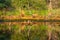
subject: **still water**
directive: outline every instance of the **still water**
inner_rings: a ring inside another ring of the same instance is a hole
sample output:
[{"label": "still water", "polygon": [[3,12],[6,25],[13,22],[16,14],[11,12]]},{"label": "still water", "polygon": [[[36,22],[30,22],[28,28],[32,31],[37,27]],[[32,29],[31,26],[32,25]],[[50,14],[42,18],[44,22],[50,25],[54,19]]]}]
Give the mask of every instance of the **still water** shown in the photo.
[{"label": "still water", "polygon": [[60,22],[0,22],[0,40],[60,40]]}]

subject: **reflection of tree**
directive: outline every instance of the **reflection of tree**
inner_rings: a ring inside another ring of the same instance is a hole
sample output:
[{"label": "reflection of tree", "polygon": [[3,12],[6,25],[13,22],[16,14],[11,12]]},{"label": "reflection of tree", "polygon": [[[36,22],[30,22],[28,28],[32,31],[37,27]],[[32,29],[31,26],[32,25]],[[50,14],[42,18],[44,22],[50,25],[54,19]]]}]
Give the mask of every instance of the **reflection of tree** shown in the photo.
[{"label": "reflection of tree", "polygon": [[11,32],[8,30],[0,30],[0,40],[10,40],[11,36],[10,38],[11,35]]}]

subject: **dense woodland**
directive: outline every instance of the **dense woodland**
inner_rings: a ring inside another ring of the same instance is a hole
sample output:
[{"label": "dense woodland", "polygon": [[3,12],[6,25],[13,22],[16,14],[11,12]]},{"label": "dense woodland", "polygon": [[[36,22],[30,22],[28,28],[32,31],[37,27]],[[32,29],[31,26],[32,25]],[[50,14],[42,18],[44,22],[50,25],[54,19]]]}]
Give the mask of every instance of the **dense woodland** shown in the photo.
[{"label": "dense woodland", "polygon": [[[56,10],[60,8],[60,0],[38,0],[36,1],[36,0],[0,0],[0,9],[1,11],[0,11],[1,12],[0,15],[14,15],[14,14],[17,14],[18,15],[21,14],[21,11],[20,10],[23,10],[25,14],[27,15],[27,14],[35,14],[34,12],[36,12],[37,11],[37,14],[40,14],[40,15],[42,14],[45,15],[45,14],[49,14],[49,13],[47,13],[48,12],[48,10],[51,10],[52,9],[52,12],[53,10]],[[17,9],[18,11],[16,11]],[[28,11],[27,13],[26,11]],[[2,13],[2,12],[4,12]],[[14,12],[16,12],[14,13]],[[46,13],[44,14],[44,13]],[[49,8],[50,8],[50,9]],[[38,10],[38,11],[37,10]],[[13,12],[12,12],[13,11]],[[42,12],[43,11],[43,12]]]},{"label": "dense woodland", "polygon": [[[38,19],[41,18],[41,19],[44,19],[45,16],[48,19],[50,18],[50,19],[56,19],[57,18],[57,19],[60,19],[60,16],[59,16],[60,14],[59,12],[60,12],[60,0],[37,0],[37,1],[36,0],[0,0],[0,19],[9,19],[9,18],[12,19],[13,18],[13,19],[16,19],[16,18],[19,19],[19,18],[23,18],[24,19],[23,17],[27,18],[28,19],[29,18],[28,15],[29,15],[30,17],[32,17],[32,18],[38,18]],[[38,17],[39,17],[39,18]],[[31,18],[30,19],[31,19]]]}]

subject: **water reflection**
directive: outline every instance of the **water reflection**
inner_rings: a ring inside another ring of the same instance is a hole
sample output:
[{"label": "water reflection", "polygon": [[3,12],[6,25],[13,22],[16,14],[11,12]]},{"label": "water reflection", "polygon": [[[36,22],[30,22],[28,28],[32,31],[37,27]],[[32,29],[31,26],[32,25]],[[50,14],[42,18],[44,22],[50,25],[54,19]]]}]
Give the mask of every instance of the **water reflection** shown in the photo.
[{"label": "water reflection", "polygon": [[54,39],[58,40],[56,39],[60,40],[60,35],[59,37],[60,33],[60,22],[1,22],[0,25],[0,40],[21,40],[19,39],[24,40],[48,40],[50,38],[52,40],[56,40]]}]

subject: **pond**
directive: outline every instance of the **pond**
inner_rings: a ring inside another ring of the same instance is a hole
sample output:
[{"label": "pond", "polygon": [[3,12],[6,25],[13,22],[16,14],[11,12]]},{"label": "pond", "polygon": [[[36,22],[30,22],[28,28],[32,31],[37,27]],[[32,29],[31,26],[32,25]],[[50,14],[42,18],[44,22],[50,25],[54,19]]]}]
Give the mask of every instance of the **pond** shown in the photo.
[{"label": "pond", "polygon": [[60,40],[60,22],[0,22],[0,40],[50,40],[48,39],[55,40]]}]

